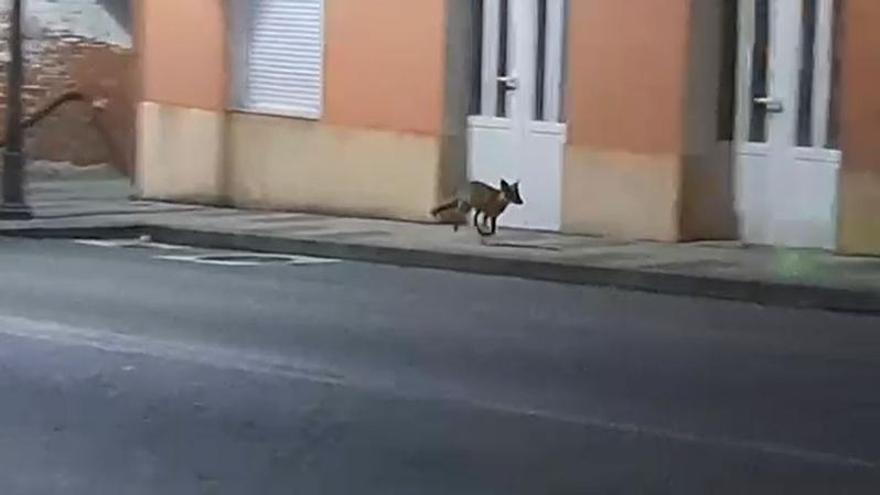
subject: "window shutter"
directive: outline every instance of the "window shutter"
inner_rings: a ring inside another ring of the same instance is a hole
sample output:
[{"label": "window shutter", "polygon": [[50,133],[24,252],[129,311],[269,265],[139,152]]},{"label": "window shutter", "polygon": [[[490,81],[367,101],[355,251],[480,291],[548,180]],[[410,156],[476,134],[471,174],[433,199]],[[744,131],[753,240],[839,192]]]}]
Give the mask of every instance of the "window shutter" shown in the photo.
[{"label": "window shutter", "polygon": [[255,0],[253,7],[247,58],[248,67],[245,106],[252,111],[317,119],[321,116],[323,85],[323,0]]}]

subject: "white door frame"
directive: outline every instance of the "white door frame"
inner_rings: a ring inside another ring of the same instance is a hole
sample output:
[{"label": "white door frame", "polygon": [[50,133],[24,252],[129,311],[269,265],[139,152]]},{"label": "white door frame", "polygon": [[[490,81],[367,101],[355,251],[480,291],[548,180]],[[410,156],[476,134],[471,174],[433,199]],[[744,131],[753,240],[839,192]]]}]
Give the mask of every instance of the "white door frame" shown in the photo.
[{"label": "white door frame", "polygon": [[[547,0],[545,31],[543,88],[538,88],[538,9],[536,0],[506,0],[508,7],[506,73],[499,74],[502,26],[501,22],[502,0],[484,0],[481,81],[481,97],[480,114],[468,118],[468,170],[470,178],[497,185],[501,178],[511,181],[521,180],[521,191],[525,201],[523,206],[510,208],[498,221],[503,226],[544,230],[559,230],[561,226],[562,162],[567,126],[561,123],[564,45],[564,34],[566,22],[566,0]],[[544,114],[537,118],[537,91],[542,91]],[[503,113],[498,103],[499,91],[504,91]]]},{"label": "white door frame", "polygon": [[[812,94],[809,144],[798,145],[799,100],[803,51],[802,0],[739,0],[739,48],[736,131],[736,190],[741,236],[746,242],[796,247],[814,247],[832,249],[836,246],[837,175],[841,158],[840,151],[826,148],[831,88],[834,0],[816,0],[816,26],[813,54]],[[752,75],[757,68],[752,56],[756,38],[756,7],[759,1],[767,1],[769,6],[768,56],[766,77],[767,95],[757,95],[752,90]],[[752,111],[760,106],[766,109],[764,138],[754,139],[751,135]]]}]

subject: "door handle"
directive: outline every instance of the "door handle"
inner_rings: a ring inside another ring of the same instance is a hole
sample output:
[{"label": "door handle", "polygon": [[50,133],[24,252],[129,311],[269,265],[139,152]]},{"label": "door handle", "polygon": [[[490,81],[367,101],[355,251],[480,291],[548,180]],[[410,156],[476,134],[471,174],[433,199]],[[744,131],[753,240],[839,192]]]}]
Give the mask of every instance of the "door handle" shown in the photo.
[{"label": "door handle", "polygon": [[518,89],[518,78],[515,76],[500,76],[496,78],[498,82],[503,84],[505,90],[510,91]]},{"label": "door handle", "polygon": [[756,97],[752,100],[755,104],[764,106],[768,112],[773,113],[780,113],[784,111],[784,107],[781,101],[771,97]]}]

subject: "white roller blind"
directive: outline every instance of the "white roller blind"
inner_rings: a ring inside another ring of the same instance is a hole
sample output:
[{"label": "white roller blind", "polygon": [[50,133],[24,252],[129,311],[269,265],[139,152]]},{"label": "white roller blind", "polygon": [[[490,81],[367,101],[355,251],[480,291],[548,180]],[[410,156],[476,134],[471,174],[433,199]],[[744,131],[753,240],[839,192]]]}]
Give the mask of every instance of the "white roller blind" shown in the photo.
[{"label": "white roller blind", "polygon": [[243,102],[247,110],[309,118],[319,118],[321,114],[323,86],[323,0],[253,0],[247,51],[246,95]]}]

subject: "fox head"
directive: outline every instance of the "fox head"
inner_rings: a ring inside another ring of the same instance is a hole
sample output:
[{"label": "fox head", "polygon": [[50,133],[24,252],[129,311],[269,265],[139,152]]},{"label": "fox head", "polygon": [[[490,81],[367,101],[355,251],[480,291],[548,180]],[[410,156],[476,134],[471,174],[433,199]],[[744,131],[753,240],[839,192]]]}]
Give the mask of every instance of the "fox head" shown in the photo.
[{"label": "fox head", "polygon": [[511,203],[516,205],[520,205],[524,204],[524,200],[522,198],[520,194],[519,187],[519,181],[515,182],[511,184],[502,179],[501,182],[501,190],[506,200]]}]

